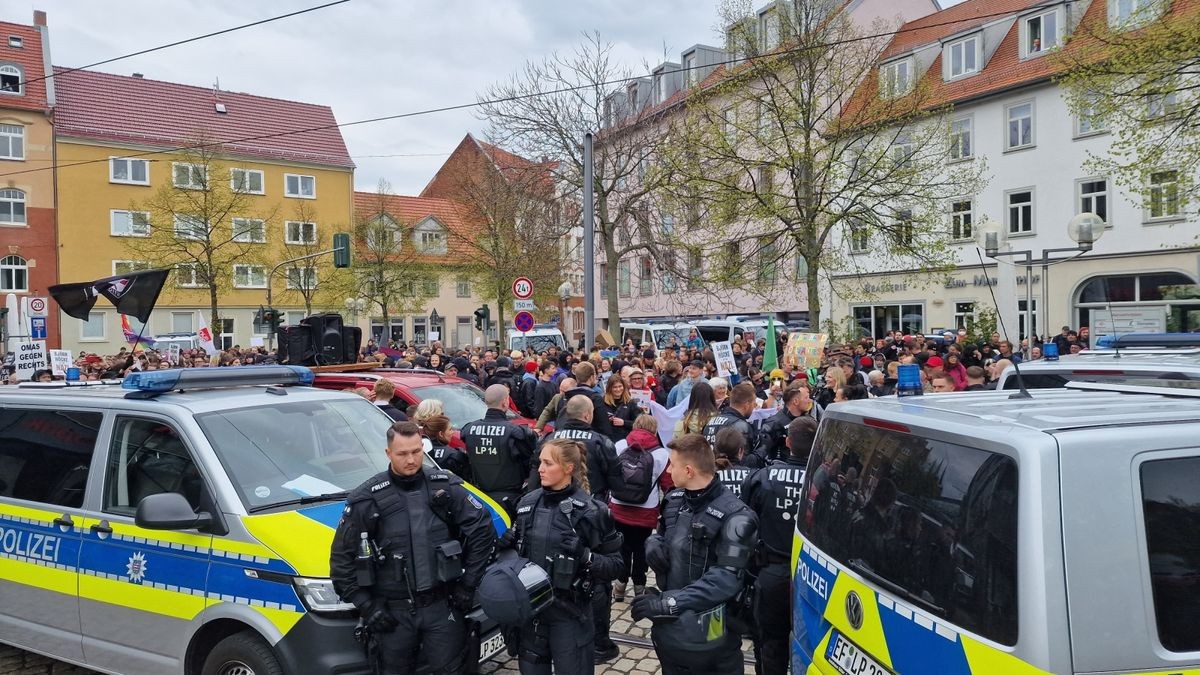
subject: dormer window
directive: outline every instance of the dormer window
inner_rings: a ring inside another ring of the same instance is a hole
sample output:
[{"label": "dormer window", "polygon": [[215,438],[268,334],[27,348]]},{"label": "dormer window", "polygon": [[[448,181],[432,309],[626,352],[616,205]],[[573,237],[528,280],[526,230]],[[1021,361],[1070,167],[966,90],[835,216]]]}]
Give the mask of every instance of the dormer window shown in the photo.
[{"label": "dormer window", "polygon": [[946,46],[944,58],[947,67],[946,80],[967,76],[978,72],[980,59],[980,39],[977,34],[951,43]]},{"label": "dormer window", "polygon": [[1059,27],[1059,19],[1057,10],[1052,10],[1026,18],[1023,23],[1023,52],[1026,57],[1036,56],[1057,48],[1060,44],[1061,39]]},{"label": "dormer window", "polygon": [[910,92],[913,84],[913,61],[911,57],[883,65],[880,70],[880,94],[886,98],[894,98],[902,96]]},{"label": "dormer window", "polygon": [[443,254],[447,253],[446,233],[434,219],[429,218],[413,230],[414,242],[418,250],[423,253],[436,254]]},{"label": "dormer window", "polygon": [[777,14],[773,9],[762,13],[758,17],[757,36],[760,42],[759,46],[762,53],[771,52],[779,43],[779,24]]},{"label": "dormer window", "polygon": [[638,88],[636,84],[628,87],[627,92],[629,107],[631,112],[635,112],[639,109]]},{"label": "dormer window", "polygon": [[10,94],[14,94],[18,95],[22,93],[23,86],[22,79],[22,71],[17,66],[10,64],[4,64],[0,66],[0,93]]},{"label": "dormer window", "polygon": [[685,73],[685,78],[686,86],[693,86],[697,81],[698,73],[696,65],[696,54],[693,52],[685,56],[683,60],[683,66]]},{"label": "dormer window", "polygon": [[1155,19],[1161,14],[1164,3],[1160,0],[1108,0],[1108,21],[1110,26],[1114,28],[1129,28],[1141,26]]}]

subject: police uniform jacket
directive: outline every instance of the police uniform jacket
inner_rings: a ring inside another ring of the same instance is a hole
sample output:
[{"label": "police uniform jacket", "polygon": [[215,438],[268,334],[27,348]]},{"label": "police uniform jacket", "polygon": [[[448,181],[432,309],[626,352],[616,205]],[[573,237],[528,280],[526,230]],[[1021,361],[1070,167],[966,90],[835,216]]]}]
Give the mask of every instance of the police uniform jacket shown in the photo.
[{"label": "police uniform jacket", "polygon": [[798,509],[801,503],[802,485],[805,469],[804,460],[790,457],[786,461],[774,462],[750,476],[742,488],[740,498],[758,515],[759,529],[759,539],[763,543],[768,563],[785,562],[789,559]]},{"label": "police uniform jacket", "polygon": [[463,450],[448,445],[438,444],[433,444],[427,452],[432,459],[437,463],[439,467],[453,473],[463,480],[472,481],[469,458]]},{"label": "police uniform jacket", "polygon": [[[561,490],[538,488],[523,496],[518,504],[513,524],[516,547],[520,554],[552,574],[554,559],[560,554],[576,558],[580,561],[579,574],[597,582],[607,582],[617,577],[624,563],[620,553],[623,539],[617,531],[609,509],[578,486],[573,484]],[[591,600],[585,593],[580,593],[577,599],[584,603]]]},{"label": "police uniform jacket", "polygon": [[766,464],[766,459],[758,454],[758,431],[741,413],[732,408],[726,408],[709,420],[703,429],[702,434],[711,446],[715,447],[717,433],[726,426],[732,426],[738,430],[746,440],[745,446],[746,452],[743,464],[751,468],[760,468]]},{"label": "police uniform jacket", "polygon": [[[551,439],[564,439],[580,442],[585,446],[587,462],[588,478],[591,489],[591,495],[606,503],[612,490],[625,487],[615,447],[610,438],[596,431],[583,421],[567,418],[551,433],[543,439],[542,444]],[[537,464],[532,467],[529,485],[534,486],[541,484],[537,474]]]},{"label": "police uniform jacket", "polygon": [[460,433],[466,447],[475,485],[488,493],[520,492],[527,476],[530,459],[537,442],[536,434],[529,428],[508,420],[505,410],[488,409],[483,419],[470,422],[463,426]]},{"label": "police uniform jacket", "polygon": [[[455,583],[474,588],[479,584],[497,539],[490,513],[463,485],[462,480],[447,471],[423,469],[412,477],[397,476],[389,469],[371,478],[351,492],[334,537],[330,559],[331,579],[338,595],[365,613],[373,599],[404,600],[419,594],[446,591],[446,583],[438,580],[437,546],[453,540],[461,542],[463,574]],[[378,554],[373,587],[361,587],[357,571],[357,559],[363,531],[374,549]]]}]

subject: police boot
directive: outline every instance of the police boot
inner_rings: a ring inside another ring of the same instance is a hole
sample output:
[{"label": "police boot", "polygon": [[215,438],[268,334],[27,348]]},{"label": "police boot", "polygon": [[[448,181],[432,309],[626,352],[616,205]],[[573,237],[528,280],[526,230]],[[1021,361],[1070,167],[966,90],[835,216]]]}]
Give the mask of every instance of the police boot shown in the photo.
[{"label": "police boot", "polygon": [[627,584],[626,582],[613,581],[612,588],[612,600],[615,602],[623,602],[625,599]]},{"label": "police boot", "polygon": [[634,584],[633,589],[633,596],[636,597],[645,594],[646,590],[646,586],[644,585]]}]

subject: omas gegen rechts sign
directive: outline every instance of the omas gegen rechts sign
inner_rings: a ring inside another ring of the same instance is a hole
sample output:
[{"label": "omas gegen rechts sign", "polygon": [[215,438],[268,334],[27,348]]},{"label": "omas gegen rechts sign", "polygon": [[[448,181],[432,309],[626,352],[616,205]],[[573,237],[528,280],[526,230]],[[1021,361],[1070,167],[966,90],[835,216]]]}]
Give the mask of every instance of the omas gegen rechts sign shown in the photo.
[{"label": "omas gegen rechts sign", "polygon": [[20,342],[14,351],[16,371],[21,380],[30,380],[38,369],[44,369],[48,367],[45,341]]}]

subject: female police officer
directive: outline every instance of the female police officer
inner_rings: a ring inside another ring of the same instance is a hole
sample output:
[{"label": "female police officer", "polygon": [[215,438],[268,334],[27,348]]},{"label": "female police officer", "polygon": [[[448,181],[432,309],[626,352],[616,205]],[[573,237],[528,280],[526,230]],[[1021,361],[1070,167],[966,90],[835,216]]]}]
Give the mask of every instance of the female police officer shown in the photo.
[{"label": "female police officer", "polygon": [[558,675],[574,675],[593,672],[594,629],[591,610],[592,583],[607,584],[618,574],[621,567],[621,538],[606,506],[590,496],[584,447],[576,441],[554,439],[545,443],[541,450],[538,474],[542,487],[525,495],[518,504],[513,525],[500,544],[516,547],[521,556],[542,567],[552,579],[555,602],[520,631],[518,652],[520,672],[524,675],[549,675],[552,671]]}]

